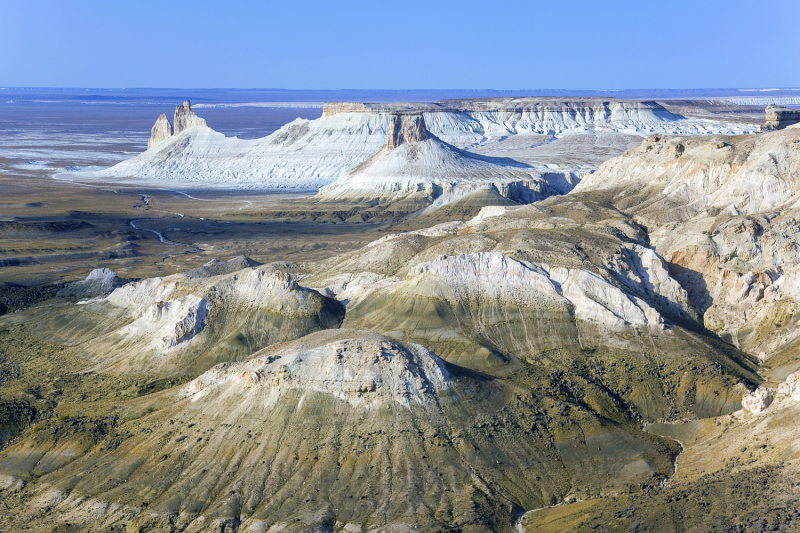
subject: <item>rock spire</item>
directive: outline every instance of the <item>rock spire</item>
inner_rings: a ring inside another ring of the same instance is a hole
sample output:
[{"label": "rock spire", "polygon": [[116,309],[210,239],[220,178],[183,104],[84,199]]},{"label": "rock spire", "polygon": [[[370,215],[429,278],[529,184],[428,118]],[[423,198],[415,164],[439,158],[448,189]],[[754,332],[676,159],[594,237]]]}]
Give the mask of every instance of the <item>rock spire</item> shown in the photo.
[{"label": "rock spire", "polygon": [[206,127],[206,121],[195,114],[191,109],[191,105],[189,100],[185,100],[182,105],[176,106],[174,117],[174,134],[177,135],[188,128],[195,127]]},{"label": "rock spire", "polygon": [[426,127],[424,119],[422,114],[393,114],[390,118],[387,145],[391,150],[405,143],[409,143],[423,141],[430,138],[430,134]]},{"label": "rock spire", "polygon": [[151,137],[148,143],[148,149],[149,149],[172,135],[172,128],[165,114],[161,114],[156,121],[151,130]]},{"label": "rock spire", "polygon": [[[207,127],[205,119],[198,117],[191,109],[190,101],[186,100],[180,105],[176,106],[174,117],[174,136],[187,129],[194,127]],[[148,143],[148,150],[163,141],[169,138],[173,135],[173,131],[165,113],[159,116],[151,130],[151,137]]]}]

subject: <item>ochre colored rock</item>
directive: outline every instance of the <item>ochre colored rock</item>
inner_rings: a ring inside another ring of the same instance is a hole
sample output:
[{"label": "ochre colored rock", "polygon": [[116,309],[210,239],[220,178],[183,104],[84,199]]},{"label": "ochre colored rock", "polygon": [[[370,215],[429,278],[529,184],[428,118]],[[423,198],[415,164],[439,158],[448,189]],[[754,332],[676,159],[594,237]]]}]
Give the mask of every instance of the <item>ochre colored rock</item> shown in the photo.
[{"label": "ochre colored rock", "polygon": [[413,115],[391,115],[389,124],[387,144],[390,149],[394,149],[404,143],[410,143],[424,141],[430,137],[422,114],[415,114]]}]

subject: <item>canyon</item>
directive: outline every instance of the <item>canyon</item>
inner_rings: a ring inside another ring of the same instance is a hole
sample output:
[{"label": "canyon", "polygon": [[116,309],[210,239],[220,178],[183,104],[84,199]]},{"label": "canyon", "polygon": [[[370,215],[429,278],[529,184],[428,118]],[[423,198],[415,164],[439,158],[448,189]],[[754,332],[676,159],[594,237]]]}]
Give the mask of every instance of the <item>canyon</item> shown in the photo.
[{"label": "canyon", "polygon": [[[62,265],[61,281],[24,293],[22,285],[4,288],[9,310],[0,317],[0,528],[37,531],[394,532],[754,531],[768,527],[792,531],[798,525],[796,416],[800,407],[800,293],[798,288],[800,127],[772,117],[775,111],[704,100],[658,101],[544,97],[456,100],[427,103],[329,103],[318,120],[296,120],[261,140],[230,139],[208,127],[187,101],[175,109],[174,132],[165,113],[153,125],[148,150],[105,170],[69,173],[75,180],[109,189],[80,193],[118,203],[114,216],[76,210],[74,200],[42,222],[14,221],[4,227],[17,238],[59,239],[94,251]],[[22,278],[55,270],[42,259],[16,267]],[[126,191],[122,185],[183,191]],[[301,195],[275,195],[277,188],[308,191]],[[782,127],[757,129],[764,116]]]}]

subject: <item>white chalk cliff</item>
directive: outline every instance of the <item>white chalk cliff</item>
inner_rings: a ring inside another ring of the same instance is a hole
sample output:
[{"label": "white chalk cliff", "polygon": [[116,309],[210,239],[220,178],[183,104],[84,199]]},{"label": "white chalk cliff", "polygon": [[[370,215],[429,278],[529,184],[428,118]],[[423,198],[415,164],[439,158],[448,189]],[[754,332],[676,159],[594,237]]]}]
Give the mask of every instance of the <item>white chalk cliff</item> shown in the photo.
[{"label": "white chalk cliff", "polygon": [[502,195],[518,201],[529,203],[553,194],[549,184],[539,173],[529,166],[512,160],[480,156],[457,148],[440,140],[427,130],[423,115],[418,114],[391,115],[386,144],[365,162],[344,172],[335,182],[320,189],[320,197],[324,199],[343,199],[379,198],[390,200],[417,195],[433,200],[445,194],[456,198],[459,191],[472,192],[476,186],[492,187]]},{"label": "white chalk cliff", "polygon": [[[579,134],[601,135],[605,132],[644,136],[655,132],[686,135],[705,135],[715,133],[741,134],[754,130],[754,125],[675,115],[654,102],[589,99],[518,99],[512,100],[485,100],[429,104],[326,104],[323,116],[315,120],[297,119],[267,137],[251,140],[229,138],[209,128],[185,106],[177,106],[174,135],[151,145],[146,152],[103,171],[68,173],[71,179],[114,181],[166,187],[207,187],[257,189],[317,189],[334,181],[346,170],[358,166],[376,153],[384,144],[390,129],[391,116],[408,109],[421,113],[429,131],[440,140],[460,148],[478,149],[483,143],[507,137],[547,135],[559,138]],[[535,169],[543,173],[559,163],[557,154],[553,160],[541,164]],[[571,162],[564,171],[587,166]]]}]

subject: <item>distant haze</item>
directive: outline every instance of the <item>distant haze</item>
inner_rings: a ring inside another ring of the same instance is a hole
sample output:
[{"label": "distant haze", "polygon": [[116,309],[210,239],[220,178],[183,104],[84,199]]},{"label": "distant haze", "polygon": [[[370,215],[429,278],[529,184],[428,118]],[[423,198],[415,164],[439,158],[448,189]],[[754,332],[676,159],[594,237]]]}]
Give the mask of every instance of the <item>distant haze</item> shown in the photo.
[{"label": "distant haze", "polygon": [[215,2],[200,0],[191,3],[158,1],[112,2],[95,0],[10,2],[2,2],[3,30],[0,35],[0,87],[277,87],[289,89],[532,89],[561,88],[577,90],[598,89],[728,87],[761,88],[800,86],[800,35],[791,24],[800,18],[800,3],[795,0],[721,0],[652,2],[577,0],[569,1],[501,0],[490,2],[472,0],[384,2],[373,1]]}]

